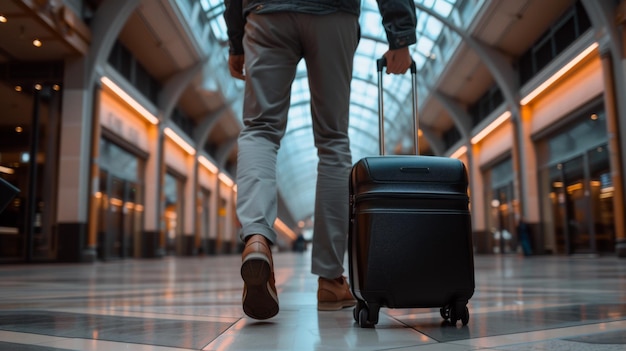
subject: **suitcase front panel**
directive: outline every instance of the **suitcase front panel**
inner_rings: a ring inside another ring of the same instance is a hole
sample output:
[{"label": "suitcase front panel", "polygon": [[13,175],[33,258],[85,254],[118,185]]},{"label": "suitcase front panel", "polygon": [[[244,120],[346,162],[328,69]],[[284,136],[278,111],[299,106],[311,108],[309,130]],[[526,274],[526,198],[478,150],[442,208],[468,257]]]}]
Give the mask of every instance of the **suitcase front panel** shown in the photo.
[{"label": "suitcase front panel", "polygon": [[369,207],[370,208],[356,211],[351,229],[351,254],[354,291],[358,298],[393,308],[440,307],[458,299],[469,299],[474,293],[474,273],[472,248],[470,216],[468,211],[456,210],[394,210]]}]

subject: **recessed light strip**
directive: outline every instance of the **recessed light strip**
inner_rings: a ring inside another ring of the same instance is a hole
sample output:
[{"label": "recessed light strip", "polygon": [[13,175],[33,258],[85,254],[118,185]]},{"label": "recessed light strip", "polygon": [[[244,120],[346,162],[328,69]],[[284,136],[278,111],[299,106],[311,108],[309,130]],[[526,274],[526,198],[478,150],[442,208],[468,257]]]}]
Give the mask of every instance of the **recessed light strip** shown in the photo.
[{"label": "recessed light strip", "polygon": [[595,42],[592,44],[559,70],[553,75],[548,79],[541,84],[535,89],[520,101],[521,105],[526,105],[547,89],[573,68],[579,63],[593,53],[599,46],[597,42]]},{"label": "recessed light strip", "polygon": [[450,155],[450,158],[453,158],[458,159],[467,152],[467,146],[464,145],[460,147],[454,152]]},{"label": "recessed light strip", "polygon": [[274,227],[282,232],[291,239],[294,240],[297,238],[296,233],[279,218],[277,218],[274,223]]},{"label": "recessed light strip", "polygon": [[493,121],[493,122],[483,129],[470,140],[473,145],[478,143],[494,130],[509,119],[512,115],[510,111],[506,111]]},{"label": "recessed light strip", "polygon": [[0,173],[10,174],[14,174],[15,172],[15,170],[11,168],[2,166],[0,166]]},{"label": "recessed light strip", "polygon": [[218,177],[223,183],[229,187],[231,187],[234,185],[234,181],[227,175],[224,173],[219,173]]},{"label": "recessed light strip", "polygon": [[175,143],[179,146],[190,155],[194,155],[196,152],[195,148],[186,141],[173,130],[171,128],[167,127],[164,130],[165,135],[166,135]]},{"label": "recessed light strip", "polygon": [[159,119],[155,116],[139,103],[129,95],[121,88],[110,79],[107,77],[102,77],[101,82],[134,109],[141,115],[150,123],[155,125],[159,123]]},{"label": "recessed light strip", "polygon": [[216,166],[209,160],[204,156],[202,154],[198,159],[199,163],[201,164],[208,170],[212,173],[216,174],[219,170],[217,166]]}]

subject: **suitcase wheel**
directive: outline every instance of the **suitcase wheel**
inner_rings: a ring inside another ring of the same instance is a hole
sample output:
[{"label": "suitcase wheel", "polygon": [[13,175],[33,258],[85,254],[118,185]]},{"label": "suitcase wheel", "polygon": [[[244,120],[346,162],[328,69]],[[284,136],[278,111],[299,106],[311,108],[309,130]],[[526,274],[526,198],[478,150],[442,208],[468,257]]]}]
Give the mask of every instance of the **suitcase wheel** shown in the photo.
[{"label": "suitcase wheel", "polygon": [[374,328],[378,321],[379,308],[375,305],[369,306],[363,301],[357,300],[357,304],[353,310],[353,316],[355,320],[361,328]]},{"label": "suitcase wheel", "polygon": [[359,300],[357,300],[357,303],[353,310],[353,317],[354,319],[358,324],[359,320],[359,316],[360,312],[364,307],[364,303]]},{"label": "suitcase wheel", "polygon": [[455,305],[448,305],[440,309],[440,313],[443,319],[448,321],[452,325],[456,325],[457,321],[461,320],[463,326],[467,325],[469,321],[469,310],[467,306],[463,303],[458,303]]},{"label": "suitcase wheel", "polygon": [[446,306],[441,308],[440,309],[440,313],[441,317],[445,320],[448,320],[450,315],[450,310],[448,306]]}]

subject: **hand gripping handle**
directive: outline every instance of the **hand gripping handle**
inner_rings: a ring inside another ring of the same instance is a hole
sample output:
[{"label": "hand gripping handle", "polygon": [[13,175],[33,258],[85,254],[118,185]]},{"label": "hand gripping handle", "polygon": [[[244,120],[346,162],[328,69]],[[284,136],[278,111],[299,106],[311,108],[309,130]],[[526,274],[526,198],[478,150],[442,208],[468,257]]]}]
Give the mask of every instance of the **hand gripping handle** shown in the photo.
[{"label": "hand gripping handle", "polygon": [[[382,83],[383,79],[383,68],[387,66],[387,61],[384,56],[377,60],[378,82],[378,105],[379,127],[379,149],[380,155],[385,155],[384,128],[384,116],[383,87]],[[415,155],[419,155],[419,144],[418,137],[419,123],[417,111],[417,80],[416,75],[417,73],[415,61],[413,59],[410,67],[412,82],[412,102],[414,143],[414,149]]]}]

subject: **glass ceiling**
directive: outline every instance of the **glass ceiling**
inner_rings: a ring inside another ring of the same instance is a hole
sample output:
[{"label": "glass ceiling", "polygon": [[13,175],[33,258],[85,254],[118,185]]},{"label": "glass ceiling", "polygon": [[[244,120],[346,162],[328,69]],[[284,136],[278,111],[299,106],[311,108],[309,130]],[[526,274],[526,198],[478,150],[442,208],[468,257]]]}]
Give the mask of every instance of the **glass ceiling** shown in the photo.
[{"label": "glass ceiling", "polygon": [[[278,178],[279,188],[295,220],[303,220],[313,216],[317,160],[311,127],[310,100],[305,64],[301,62],[292,89],[291,106],[287,128],[278,156]],[[377,79],[375,61],[385,53],[388,47],[376,0],[363,0],[360,21],[362,36],[355,57],[351,101],[350,134],[353,163],[365,156],[378,154]],[[411,46],[412,54],[418,69],[418,79],[434,81],[459,43],[461,38],[431,14],[435,13],[462,29],[467,27],[484,0],[416,0],[418,24],[416,45]],[[385,75],[385,136],[387,153],[392,153],[399,146],[406,150],[411,150],[412,136],[410,78],[408,74],[404,76]],[[225,62],[228,55],[226,27],[223,17],[224,5],[222,0],[194,0],[199,2],[206,15],[211,31],[211,37],[221,43],[223,59],[212,62]],[[425,84],[418,84],[418,101],[423,101],[428,92]],[[241,111],[240,106],[233,106],[233,111]],[[218,71],[223,71],[226,67],[220,67]]]}]

